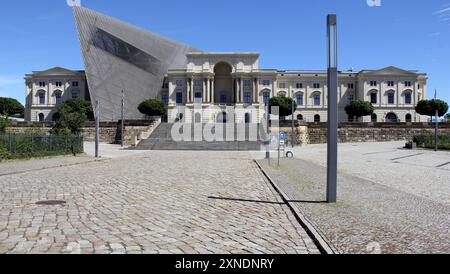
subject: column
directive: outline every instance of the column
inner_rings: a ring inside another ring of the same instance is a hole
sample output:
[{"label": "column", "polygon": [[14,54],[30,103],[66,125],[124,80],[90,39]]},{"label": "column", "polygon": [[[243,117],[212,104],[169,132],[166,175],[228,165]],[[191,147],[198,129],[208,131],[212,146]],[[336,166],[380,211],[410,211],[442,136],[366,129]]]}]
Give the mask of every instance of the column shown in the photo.
[{"label": "column", "polygon": [[253,97],[252,102],[254,103],[258,103],[258,93],[257,89],[258,79],[256,78],[254,79],[253,80]]},{"label": "column", "polygon": [[242,91],[241,80],[243,79],[239,78],[237,80],[237,93],[238,103],[242,103],[241,93]]},{"label": "column", "polygon": [[202,98],[202,102],[205,103],[206,103],[206,82],[204,78],[203,79],[203,83]]},{"label": "column", "polygon": [[194,103],[195,97],[194,82],[194,78],[192,78],[190,83],[191,85],[191,103]]},{"label": "column", "polygon": [[240,81],[240,99],[241,103],[244,103],[244,91],[243,78],[241,78]]},{"label": "column", "polygon": [[232,79],[231,81],[232,83],[231,87],[232,85],[231,100],[233,104],[235,101],[235,79]]},{"label": "column", "polygon": [[187,104],[190,103],[191,95],[191,90],[190,79],[188,78],[186,82],[186,90],[187,88],[186,96],[186,102]]},{"label": "column", "polygon": [[211,80],[211,103],[213,103],[214,105],[215,101],[215,80],[213,77]]},{"label": "column", "polygon": [[207,80],[207,102],[210,103],[211,101],[211,82],[209,78]]}]

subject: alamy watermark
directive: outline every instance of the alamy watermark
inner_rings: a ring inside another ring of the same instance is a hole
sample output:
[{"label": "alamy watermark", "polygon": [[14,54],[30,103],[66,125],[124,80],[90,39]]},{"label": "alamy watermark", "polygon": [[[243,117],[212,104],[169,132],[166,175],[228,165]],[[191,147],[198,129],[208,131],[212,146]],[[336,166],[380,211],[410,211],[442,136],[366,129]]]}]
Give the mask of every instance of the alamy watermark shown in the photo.
[{"label": "alamy watermark", "polygon": [[366,0],[368,6],[371,7],[380,7],[382,4],[382,0]]},{"label": "alamy watermark", "polygon": [[81,0],[66,0],[67,5],[71,7],[77,6],[81,6]]}]

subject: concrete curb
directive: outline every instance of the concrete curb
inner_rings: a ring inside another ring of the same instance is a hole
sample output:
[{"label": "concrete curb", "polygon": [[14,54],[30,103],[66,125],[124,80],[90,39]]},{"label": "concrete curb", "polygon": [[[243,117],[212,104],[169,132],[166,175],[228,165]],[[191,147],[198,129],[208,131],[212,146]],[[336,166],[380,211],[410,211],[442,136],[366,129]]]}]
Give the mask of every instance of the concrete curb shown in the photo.
[{"label": "concrete curb", "polygon": [[275,182],[268,174],[258,162],[257,160],[254,160],[255,163],[276,191],[281,196],[283,201],[289,208],[294,215],[297,220],[314,242],[317,246],[321,253],[326,255],[335,254],[339,254],[337,250],[334,249],[314,227],[301,212],[290,200],[287,194],[282,191]]}]

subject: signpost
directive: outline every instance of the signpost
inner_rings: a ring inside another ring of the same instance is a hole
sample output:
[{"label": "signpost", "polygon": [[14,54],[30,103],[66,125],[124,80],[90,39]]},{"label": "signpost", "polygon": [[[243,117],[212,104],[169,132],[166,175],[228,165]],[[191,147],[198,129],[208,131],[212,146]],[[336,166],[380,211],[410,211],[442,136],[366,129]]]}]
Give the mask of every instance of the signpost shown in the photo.
[{"label": "signpost", "polygon": [[327,44],[328,76],[328,96],[329,100],[328,107],[328,126],[327,169],[327,203],[336,203],[337,199],[337,147],[338,125],[338,110],[337,106],[338,96],[338,54],[337,45],[338,41],[337,34],[337,15],[332,14],[327,16]]},{"label": "signpost", "polygon": [[[436,109],[435,116],[435,152],[439,151],[438,150],[438,140],[439,122],[439,111],[440,110]],[[436,101],[437,97],[437,89],[435,89],[435,94],[434,98]]]},{"label": "signpost", "polygon": [[286,134],[284,132],[280,132],[279,134],[278,143],[278,166],[280,166],[280,151],[283,146],[283,153],[285,149],[284,150],[286,139]]}]

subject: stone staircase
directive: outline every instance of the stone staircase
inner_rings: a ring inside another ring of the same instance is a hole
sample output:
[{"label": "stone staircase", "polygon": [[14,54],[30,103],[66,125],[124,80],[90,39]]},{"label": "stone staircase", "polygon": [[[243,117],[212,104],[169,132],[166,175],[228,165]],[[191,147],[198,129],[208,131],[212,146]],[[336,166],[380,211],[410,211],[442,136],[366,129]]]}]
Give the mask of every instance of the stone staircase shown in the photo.
[{"label": "stone staircase", "polygon": [[[248,130],[248,125],[246,131],[245,141],[228,141],[220,142],[216,141],[214,142],[198,141],[200,142],[192,141],[187,141],[177,142],[172,139],[171,135],[171,131],[173,124],[169,123],[162,123],[155,129],[148,139],[141,141],[138,146],[131,149],[138,150],[175,150],[198,151],[257,151],[261,149],[261,142],[257,141],[249,141]],[[235,132],[235,140],[237,140],[237,130],[235,126],[234,134]],[[193,136],[193,127],[191,131]],[[224,135],[227,133],[224,129]]]}]

